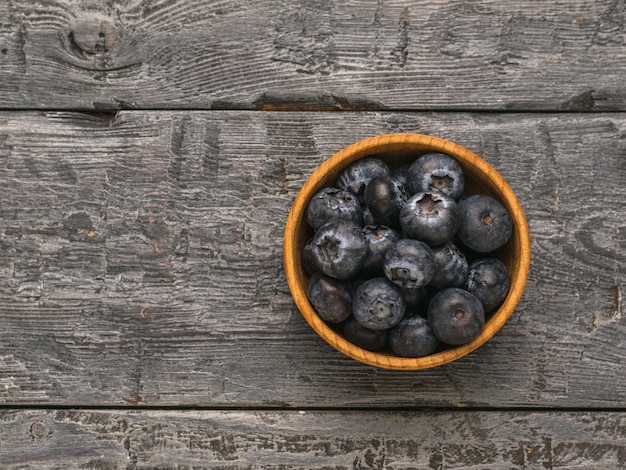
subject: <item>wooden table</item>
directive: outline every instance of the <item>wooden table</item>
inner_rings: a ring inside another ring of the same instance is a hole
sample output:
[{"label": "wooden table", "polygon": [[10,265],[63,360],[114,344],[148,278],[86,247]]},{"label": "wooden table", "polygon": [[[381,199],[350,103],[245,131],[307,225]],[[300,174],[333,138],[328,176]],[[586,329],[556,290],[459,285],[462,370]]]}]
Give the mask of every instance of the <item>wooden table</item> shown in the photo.
[{"label": "wooden table", "polygon": [[[626,43],[625,0],[495,1],[310,0],[222,1],[164,0],[155,1],[4,0],[0,10],[0,469],[261,469],[625,468],[626,462]],[[290,205],[303,182],[320,163],[341,148],[363,138],[389,132],[418,132],[449,139],[484,157],[507,179],[525,208],[532,236],[532,266],[523,300],[501,332],[484,347],[449,365],[417,372],[381,371],[345,357],[318,338],[296,309],[286,284],[281,257],[283,228]]]}]

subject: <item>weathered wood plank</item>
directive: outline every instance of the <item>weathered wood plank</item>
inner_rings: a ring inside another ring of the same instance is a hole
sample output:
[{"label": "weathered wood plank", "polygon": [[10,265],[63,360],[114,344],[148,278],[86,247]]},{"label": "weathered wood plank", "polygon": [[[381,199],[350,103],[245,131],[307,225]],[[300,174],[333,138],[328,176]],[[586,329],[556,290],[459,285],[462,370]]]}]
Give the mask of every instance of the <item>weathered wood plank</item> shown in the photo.
[{"label": "weathered wood plank", "polygon": [[281,0],[199,2],[192,0],[164,1],[84,2],[80,0],[0,1],[0,106],[4,108],[71,109],[133,108],[274,109],[279,108],[334,109],[480,109],[609,111],[626,109],[625,3],[617,0],[541,2],[498,0],[475,2],[408,2],[401,0],[358,1],[312,0],[294,2]]},{"label": "weathered wood plank", "polygon": [[[619,114],[546,115],[526,114],[171,112],[126,111],[115,116],[57,112],[0,113],[0,402],[7,404],[269,406],[551,406],[624,407],[626,387],[623,356],[626,334],[624,292],[626,288],[626,116]],[[450,365],[428,371],[408,373],[375,370],[344,357],[316,337],[295,308],[285,283],[281,255],[282,233],[289,206],[302,183],[321,161],[351,142],[385,132],[421,132],[448,138],[476,152],[492,163],[510,183],[525,207],[532,231],[533,260],[528,286],[519,308],[499,335],[483,348]]]},{"label": "weathered wood plank", "polygon": [[592,469],[623,468],[626,463],[626,417],[623,413],[455,412],[419,412],[413,413],[379,412],[362,413],[358,412],[194,411],[76,411],[70,410],[16,411],[0,411],[0,465],[7,470],[74,468],[97,469],[260,469],[451,469],[455,468],[524,469]]}]

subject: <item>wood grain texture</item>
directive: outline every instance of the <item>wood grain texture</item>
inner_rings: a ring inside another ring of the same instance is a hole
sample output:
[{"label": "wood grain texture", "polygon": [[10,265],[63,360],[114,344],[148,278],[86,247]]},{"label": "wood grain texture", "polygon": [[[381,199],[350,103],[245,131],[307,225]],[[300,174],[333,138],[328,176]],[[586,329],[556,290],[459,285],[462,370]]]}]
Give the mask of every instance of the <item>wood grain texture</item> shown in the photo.
[{"label": "wood grain texture", "polygon": [[[538,115],[526,114],[171,112],[125,111],[115,115],[68,112],[0,112],[0,402],[7,404],[149,406],[379,407],[478,406],[625,407],[626,377],[624,373],[626,261],[626,116],[619,114]],[[490,162],[511,185],[523,205],[531,228],[532,262],[528,284],[519,307],[498,335],[477,351],[449,365],[422,372],[379,371],[342,356],[316,336],[294,306],[285,281],[281,256],[284,225],[291,201],[317,165],[344,146],[363,138],[390,132],[416,132],[436,135],[464,146]]]},{"label": "wood grain texture", "polygon": [[376,412],[365,414],[356,412],[196,411],[115,411],[38,410],[34,411],[4,411],[0,413],[0,465],[7,470],[78,468],[98,470],[112,469],[194,469],[209,468],[218,470],[255,469],[440,469],[471,468],[512,470],[521,469],[594,469],[623,468],[626,463],[626,416],[622,413],[600,412],[594,415],[582,412],[552,413],[526,412],[418,412],[414,413]]},{"label": "wood grain texture", "polygon": [[539,2],[508,0],[412,3],[402,0],[357,1],[318,0],[296,1],[276,0],[199,2],[195,0],[179,0],[84,2],[80,0],[11,0],[0,2],[0,104],[3,108],[70,109],[189,108],[216,109],[399,109],[618,111],[626,109],[626,62],[624,58],[626,5],[618,0]]}]

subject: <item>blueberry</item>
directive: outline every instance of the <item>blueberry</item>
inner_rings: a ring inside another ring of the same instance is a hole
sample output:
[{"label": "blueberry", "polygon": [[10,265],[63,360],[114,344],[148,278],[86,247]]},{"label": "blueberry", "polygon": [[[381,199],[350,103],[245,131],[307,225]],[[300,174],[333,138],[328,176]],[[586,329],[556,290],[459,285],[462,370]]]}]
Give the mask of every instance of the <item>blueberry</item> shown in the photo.
[{"label": "blueberry", "polygon": [[324,321],[332,323],[340,323],[349,317],[352,312],[352,288],[348,282],[331,278],[320,273],[316,273],[309,278],[307,293],[307,297],[316,312]]},{"label": "blueberry", "polygon": [[510,215],[504,206],[498,201],[492,197],[484,194],[476,194],[463,199],[459,204],[459,213],[460,223],[458,233],[459,238],[467,247],[480,253],[487,253],[496,250],[505,244],[511,236],[513,225]]},{"label": "blueberry", "polygon": [[455,234],[459,226],[459,212],[457,204],[451,197],[439,192],[430,191],[415,194],[405,203],[400,212],[400,223],[405,236],[423,241],[431,246],[439,245],[451,239]]},{"label": "blueberry", "polygon": [[430,283],[433,288],[440,290],[449,287],[463,287],[467,278],[468,270],[468,263],[464,255],[454,243],[450,242],[446,243],[432,248],[435,259],[437,265],[437,269]]},{"label": "blueberry", "polygon": [[406,186],[408,179],[408,173],[410,166],[410,164],[406,164],[399,167],[392,173],[392,177],[395,179],[406,188]]},{"label": "blueberry", "polygon": [[306,244],[303,250],[302,255],[301,261],[305,272],[309,275],[311,275],[318,271],[318,269],[315,263],[313,255],[313,244],[311,238]]},{"label": "blueberry", "polygon": [[358,289],[359,286],[370,279],[371,279],[371,276],[367,275],[363,275],[361,271],[358,274],[353,277],[350,278],[349,281],[353,289],[354,290]]},{"label": "blueberry", "polygon": [[363,233],[367,241],[367,256],[362,267],[362,273],[373,275],[383,273],[383,267],[384,257],[387,249],[401,239],[400,234],[395,230],[389,227],[382,225],[368,225],[363,228]]},{"label": "blueberry", "polygon": [[347,191],[335,188],[323,188],[312,196],[307,206],[306,213],[306,219],[309,225],[315,230],[330,220],[339,218],[340,219],[350,220],[358,224],[362,224],[363,220],[363,210],[359,201],[355,195]]},{"label": "blueberry", "polygon": [[507,267],[503,262],[496,258],[485,258],[476,260],[469,265],[469,272],[465,286],[466,290],[473,294],[481,301],[486,312],[488,313],[493,311],[502,304],[508,294],[510,286],[510,276]]},{"label": "blueberry", "polygon": [[362,326],[352,317],[347,320],[343,326],[343,334],[346,339],[357,346],[370,351],[378,351],[385,348],[388,345],[389,329],[377,330],[373,330]]},{"label": "blueberry", "polygon": [[401,291],[404,297],[407,308],[413,308],[417,307],[427,298],[429,293],[427,287],[407,288],[401,287]]},{"label": "blueberry", "polygon": [[406,310],[405,302],[399,288],[384,277],[380,277],[370,279],[359,286],[354,295],[353,300],[353,315],[357,322],[363,327],[375,330],[380,330],[387,329],[392,327],[402,320]]},{"label": "blueberry", "polygon": [[389,167],[384,161],[374,156],[370,156],[358,160],[346,167],[339,175],[336,182],[337,187],[344,190],[349,191],[358,196],[362,197],[365,187],[369,181],[376,176],[389,174]]},{"label": "blueberry", "polygon": [[439,291],[430,302],[428,307],[427,318],[434,334],[441,342],[451,345],[460,345],[468,343],[477,337],[483,329],[485,321],[484,310],[482,305],[478,298],[463,289],[453,287]]},{"label": "blueberry", "polygon": [[363,224],[364,226],[371,225],[377,225],[377,223],[373,215],[370,210],[367,206],[363,206]]},{"label": "blueberry", "polygon": [[436,270],[436,262],[431,248],[425,243],[417,240],[409,239],[402,239],[397,242],[388,249],[385,255],[383,269],[386,277],[395,284],[401,287],[414,289],[424,286],[430,282]]},{"label": "blueberry", "polygon": [[328,276],[339,279],[348,279],[358,273],[367,255],[367,242],[360,226],[351,221],[336,219],[325,224],[316,231],[311,242],[313,246],[311,253],[312,259],[319,270]]},{"label": "blueberry", "polygon": [[412,194],[427,191],[437,191],[442,192],[454,199],[460,197],[464,189],[464,177],[462,169],[459,163],[453,158],[446,154],[440,153],[430,153],[421,156],[412,163],[409,169],[407,177],[407,189]]},{"label": "blueberry", "polygon": [[434,335],[426,319],[419,316],[405,318],[399,323],[391,329],[389,336],[389,343],[393,352],[402,357],[422,357],[433,353],[437,348],[439,344],[439,340]]},{"label": "blueberry", "polygon": [[398,227],[400,210],[408,198],[404,186],[395,179],[388,175],[382,175],[372,178],[365,187],[363,195],[365,204],[370,210],[377,223],[394,227]]}]

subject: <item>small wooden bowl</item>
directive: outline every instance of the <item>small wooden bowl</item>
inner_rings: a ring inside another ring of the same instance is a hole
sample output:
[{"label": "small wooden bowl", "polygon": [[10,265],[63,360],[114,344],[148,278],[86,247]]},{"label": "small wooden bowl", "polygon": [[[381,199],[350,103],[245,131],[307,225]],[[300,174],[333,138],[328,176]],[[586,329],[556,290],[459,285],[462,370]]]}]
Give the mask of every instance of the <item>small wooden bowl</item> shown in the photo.
[{"label": "small wooden bowl", "polygon": [[[528,226],[522,207],[511,188],[497,171],[485,161],[470,151],[452,142],[431,136],[418,134],[389,134],[369,138],[344,148],[322,163],[306,181],[293,202],[287,221],[284,236],[284,265],[288,284],[297,306],[308,323],[323,339],[340,352],[363,363],[381,368],[401,370],[417,370],[443,365],[464,356],[482,345],[498,332],[510,317],[522,296],[530,266],[530,239]],[[491,195],[502,202],[512,216],[514,227],[512,237],[502,249],[501,258],[508,268],[511,276],[511,284],[509,294],[499,309],[489,316],[483,331],[476,339],[465,345],[449,348],[425,357],[415,358],[399,357],[390,351],[372,352],[361,348],[349,342],[320,318],[313,309],[306,296],[308,277],[302,265],[301,257],[304,246],[313,233],[305,219],[305,209],[310,198],[323,187],[333,186],[340,172],[353,162],[364,157],[375,155],[387,162],[392,170],[413,160],[420,155],[429,152],[443,152],[455,158],[464,170],[467,194],[483,193]]]}]

